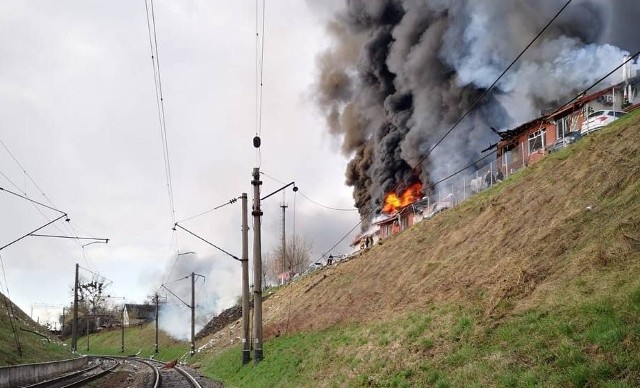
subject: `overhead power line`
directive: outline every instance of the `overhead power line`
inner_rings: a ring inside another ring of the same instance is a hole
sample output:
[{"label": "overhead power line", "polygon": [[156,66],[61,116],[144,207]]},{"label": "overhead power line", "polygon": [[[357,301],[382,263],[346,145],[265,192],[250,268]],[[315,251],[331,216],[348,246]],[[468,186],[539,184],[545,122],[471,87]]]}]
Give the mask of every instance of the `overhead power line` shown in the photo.
[{"label": "overhead power line", "polygon": [[23,199],[35,204],[57,212],[61,214],[67,214],[62,211],[32,199],[23,195],[19,194],[7,189],[0,187],[0,191],[3,191],[7,193]]},{"label": "overhead power line", "polygon": [[106,238],[102,238],[84,237],[72,236],[60,235],[40,234],[32,233],[28,236],[39,237],[58,238],[65,239],[86,240],[95,240],[91,244],[95,242],[101,242],[108,243],[110,239]]},{"label": "overhead power line", "polygon": [[145,0],[148,33],[154,78],[155,93],[158,116],[161,138],[163,149],[163,155],[165,175],[170,209],[171,224],[175,223],[175,205],[172,184],[170,158],[167,133],[166,118],[162,85],[156,26],[154,5],[152,0]]},{"label": "overhead power line", "polygon": [[[0,140],[1,145],[18,167],[26,178],[34,185],[42,197],[49,203],[51,207],[37,201],[32,200],[27,194],[26,189],[22,189],[7,176],[4,172],[0,171],[0,175],[2,175],[17,191],[21,193],[21,197],[30,201],[36,210],[42,217],[48,221],[51,221],[51,218],[45,214],[39,206],[51,208],[55,208],[56,206],[40,187],[14,155],[5,143]],[[66,233],[57,225],[53,226],[61,233]],[[77,233],[70,222],[68,224],[76,235]]]},{"label": "overhead power line", "polygon": [[255,81],[256,85],[255,94],[255,132],[254,145],[256,148],[256,163],[259,167],[261,163],[261,150],[259,145],[255,145],[256,138],[260,144],[260,138],[262,127],[263,95],[264,75],[264,59],[265,37],[265,28],[266,6],[265,0],[262,1],[262,22],[261,26],[262,34],[260,35],[260,20],[259,16],[260,10],[259,1],[256,0],[255,5],[255,15],[256,19],[255,32],[256,39],[255,56],[256,65],[255,72]]},{"label": "overhead power line", "polygon": [[[495,86],[502,78],[528,50],[569,5],[573,0],[568,0],[565,4],[543,28],[505,69],[496,79],[473,103],[455,123],[450,128],[427,152],[412,169],[411,172],[415,171],[417,167],[421,165],[426,159],[448,136],[479,104],[494,88]],[[406,178],[398,183],[395,188],[396,190]]]},{"label": "overhead power line", "polygon": [[[4,142],[0,139],[0,143],[4,149],[22,172],[35,187],[39,193],[50,205],[50,207],[42,203],[33,200],[27,195],[26,186],[24,191],[18,187],[10,178],[1,171],[0,174],[12,185],[20,192],[22,193],[21,197],[30,201],[31,201],[34,207],[47,221],[51,221],[51,218],[44,213],[41,208],[35,205],[43,206],[56,211],[59,212],[61,211],[54,208],[58,208],[51,199],[46,195],[41,187],[33,178],[15,156]],[[67,232],[63,231],[59,226],[54,224],[53,227],[63,234],[71,234],[75,236],[79,234],[73,222],[68,218],[67,221],[64,225],[68,226]],[[80,243],[76,241],[77,244],[82,247]],[[83,257],[84,255],[86,261],[86,256],[83,251]]]},{"label": "overhead power line", "polygon": [[[502,78],[529,49],[570,4],[573,0],[568,0],[564,5],[549,21],[529,43],[504,70],[496,79],[472,104],[463,114],[444,134],[425,154],[412,168],[410,174],[408,174],[396,184],[392,190],[397,190],[400,186],[406,182],[407,178],[413,174],[416,170],[429,156],[452,132],[478,105],[494,88]],[[363,221],[367,217],[376,209],[371,209],[362,216],[360,221],[350,230],[334,245],[326,252],[322,256],[323,257],[351,234]]]},{"label": "overhead power line", "polygon": [[179,228],[195,237],[200,240],[226,254],[232,258],[238,261],[243,261],[243,260],[216,245],[200,236],[185,228],[177,223],[174,226],[174,228]]},{"label": "overhead power line", "polygon": [[[306,199],[312,203],[318,206],[329,210],[342,211],[357,211],[357,209],[355,208],[341,208],[324,205],[312,199],[306,195],[299,191],[297,192]],[[286,183],[282,181],[267,174],[262,171],[259,173],[279,183],[284,184]]]},{"label": "overhead power line", "polygon": [[237,202],[237,201],[239,197],[236,197],[222,204],[190,217],[184,219],[177,222],[178,223],[184,222],[201,216],[229,205],[234,203]]},{"label": "overhead power line", "polygon": [[299,194],[310,202],[318,206],[329,210],[340,211],[356,211],[359,209],[355,208],[340,208],[324,205],[308,197],[308,196],[301,192],[299,192]]},{"label": "overhead power line", "polygon": [[23,173],[29,180],[38,190],[43,197],[44,198],[53,206],[55,206],[53,203],[46,195],[39,185],[35,181],[13,154],[2,140],[0,140],[0,143],[13,160],[16,163]]},{"label": "overhead power line", "polygon": [[629,62],[640,55],[640,51],[638,51],[621,64],[615,68],[595,82],[590,86],[579,93],[570,100],[564,104],[557,109],[560,109],[568,105],[577,100],[582,96],[606,79],[620,69]]},{"label": "overhead power line", "polygon": [[259,73],[260,79],[259,88],[259,101],[258,120],[257,135],[261,135],[262,123],[262,111],[263,103],[264,69],[264,58],[265,36],[265,27],[266,5],[266,1],[264,0],[262,2],[262,32],[260,48]]}]

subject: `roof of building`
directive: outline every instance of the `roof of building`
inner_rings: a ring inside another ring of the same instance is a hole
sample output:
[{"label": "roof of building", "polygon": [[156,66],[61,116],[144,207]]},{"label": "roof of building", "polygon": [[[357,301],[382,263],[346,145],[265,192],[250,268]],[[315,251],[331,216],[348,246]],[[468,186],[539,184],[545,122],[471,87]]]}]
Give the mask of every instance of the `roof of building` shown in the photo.
[{"label": "roof of building", "polygon": [[144,319],[149,319],[153,317],[155,313],[155,305],[145,304],[125,304],[126,309],[128,314],[131,318]]},{"label": "roof of building", "polygon": [[544,117],[540,117],[525,123],[515,128],[508,130],[503,131],[498,133],[502,141],[508,141],[512,140],[517,137],[528,129],[534,126],[537,126],[545,122],[546,118]]},{"label": "roof of building", "polygon": [[[522,124],[515,128],[499,132],[495,131],[500,137],[502,141],[510,141],[516,138],[530,128],[543,124],[547,120],[555,121],[576,111],[577,110],[582,108],[585,104],[609,93],[615,88],[622,88],[625,83],[618,83],[591,94],[584,94],[579,96],[570,103],[562,105],[550,113]],[[635,85],[640,83],[640,76],[630,80],[630,83]]]}]

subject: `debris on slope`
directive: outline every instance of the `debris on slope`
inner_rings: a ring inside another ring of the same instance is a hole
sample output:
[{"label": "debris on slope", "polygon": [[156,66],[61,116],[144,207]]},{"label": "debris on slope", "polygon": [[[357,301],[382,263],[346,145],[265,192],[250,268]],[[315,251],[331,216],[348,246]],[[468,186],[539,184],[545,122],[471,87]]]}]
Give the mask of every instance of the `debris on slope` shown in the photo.
[{"label": "debris on slope", "polygon": [[209,335],[214,334],[219,331],[225,327],[238,320],[242,317],[242,309],[240,305],[237,305],[232,307],[221,312],[219,315],[215,317],[204,326],[203,329],[198,332],[195,338],[199,340]]}]

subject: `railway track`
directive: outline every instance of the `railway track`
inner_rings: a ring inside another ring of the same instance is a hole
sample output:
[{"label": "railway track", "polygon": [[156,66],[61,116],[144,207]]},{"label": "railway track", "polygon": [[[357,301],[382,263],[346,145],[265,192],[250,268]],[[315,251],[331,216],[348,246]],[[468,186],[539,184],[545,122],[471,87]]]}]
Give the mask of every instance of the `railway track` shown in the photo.
[{"label": "railway track", "polygon": [[94,387],[118,387],[141,388],[183,388],[187,387],[200,388],[217,388],[223,385],[214,382],[187,370],[174,362],[166,363],[155,360],[145,359],[134,357],[108,357],[91,357],[88,364],[85,368],[34,384],[22,386],[31,388],[44,387],[50,388],[79,387],[90,385]]},{"label": "railway track", "polygon": [[87,367],[80,370],[65,374],[61,376],[34,384],[26,386],[32,388],[40,387],[55,388],[63,388],[80,387],[88,384],[88,383],[105,376],[111,372],[119,366],[119,361],[113,358],[104,357],[91,359]]},{"label": "railway track", "polygon": [[177,365],[170,365],[173,363],[165,364],[165,363],[153,360],[139,360],[154,368],[159,373],[159,385],[154,385],[154,388],[177,388],[184,387],[203,388],[196,378],[183,368]]}]

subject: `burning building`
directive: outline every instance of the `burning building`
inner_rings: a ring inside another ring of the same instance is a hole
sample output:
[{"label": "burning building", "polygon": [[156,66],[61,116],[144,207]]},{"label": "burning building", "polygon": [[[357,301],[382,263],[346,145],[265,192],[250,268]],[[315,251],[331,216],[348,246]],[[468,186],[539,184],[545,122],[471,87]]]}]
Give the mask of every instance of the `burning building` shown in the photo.
[{"label": "burning building", "polygon": [[[399,195],[418,182],[422,184],[422,194],[429,195],[439,190],[434,183],[480,157],[482,148],[497,141],[497,136],[490,128],[504,130],[536,118],[544,107],[562,102],[617,66],[625,54],[623,50],[609,44],[611,37],[634,36],[635,20],[611,23],[611,16],[624,7],[638,7],[634,1],[583,0],[571,3],[488,95],[475,106],[476,101],[520,52],[564,5],[563,0],[543,0],[533,3],[527,0],[480,0],[476,1],[442,0],[348,0],[327,27],[334,41],[319,60],[318,103],[325,116],[330,132],[341,139],[343,153],[350,158],[346,171],[346,183],[353,187],[355,205],[366,222],[388,206],[386,194],[393,192]],[[475,107],[463,121],[457,122],[473,105]],[[441,142],[455,124],[455,129]],[[630,42],[634,39],[623,39],[618,42]]]}]

